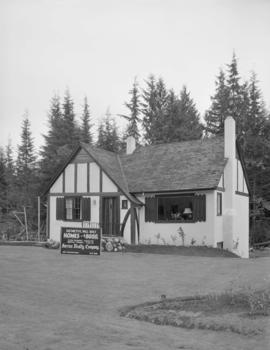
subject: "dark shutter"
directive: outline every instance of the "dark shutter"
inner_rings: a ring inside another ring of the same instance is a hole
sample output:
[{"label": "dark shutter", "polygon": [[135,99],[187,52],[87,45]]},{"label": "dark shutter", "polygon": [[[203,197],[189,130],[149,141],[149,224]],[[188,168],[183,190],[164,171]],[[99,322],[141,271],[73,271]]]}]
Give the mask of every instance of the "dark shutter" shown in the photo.
[{"label": "dark shutter", "polygon": [[195,195],[194,198],[193,205],[193,209],[194,221],[205,221],[206,219],[206,196],[204,195]]},{"label": "dark shutter", "polygon": [[59,197],[57,198],[56,199],[56,220],[64,220],[65,218],[65,199],[60,197]]},{"label": "dark shutter", "polygon": [[91,219],[91,199],[89,198],[82,198],[82,219],[86,221],[90,221]]},{"label": "dark shutter", "polygon": [[145,201],[145,222],[155,222],[156,220],[156,198],[154,197],[147,197]]}]

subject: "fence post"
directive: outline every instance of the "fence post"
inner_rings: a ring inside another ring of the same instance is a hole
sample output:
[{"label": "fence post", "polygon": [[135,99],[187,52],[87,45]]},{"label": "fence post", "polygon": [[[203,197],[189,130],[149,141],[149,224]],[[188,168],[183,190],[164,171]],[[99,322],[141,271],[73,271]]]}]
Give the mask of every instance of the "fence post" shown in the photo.
[{"label": "fence post", "polygon": [[24,208],[24,212],[25,224],[26,236],[27,242],[29,239],[28,231],[27,216],[26,211],[26,207],[22,207]]},{"label": "fence post", "polygon": [[38,241],[40,241],[40,196],[38,196],[38,231],[37,233],[38,237]]}]

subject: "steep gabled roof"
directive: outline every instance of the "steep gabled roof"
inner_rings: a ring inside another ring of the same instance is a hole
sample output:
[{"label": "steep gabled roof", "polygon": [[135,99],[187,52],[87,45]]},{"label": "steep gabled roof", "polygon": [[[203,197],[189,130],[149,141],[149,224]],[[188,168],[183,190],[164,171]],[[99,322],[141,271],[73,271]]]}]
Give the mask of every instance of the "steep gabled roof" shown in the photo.
[{"label": "steep gabled roof", "polygon": [[182,190],[210,189],[217,187],[226,163],[224,156],[224,141],[223,137],[214,137],[208,139],[162,144],[138,148],[133,154],[121,156],[121,161],[123,166],[123,170],[128,181],[129,190],[131,193]]},{"label": "steep gabled roof", "polygon": [[139,147],[133,154],[127,155],[119,155],[115,153],[91,146],[89,144],[81,143],[68,159],[64,165],[55,176],[51,182],[45,193],[45,195],[61,173],[82,147],[89,155],[102,169],[127,197],[135,204],[142,204],[131,194],[146,192],[174,191],[191,190],[213,189],[217,187],[227,161],[224,157],[224,141],[223,137],[214,137],[207,139],[154,145],[143,147]]},{"label": "steep gabled roof", "polygon": [[129,191],[128,186],[126,179],[122,170],[122,166],[120,160],[119,155],[113,152],[112,152],[91,146],[85,143],[81,143],[81,145],[84,149],[96,162],[102,169],[129,199],[136,204],[142,204],[135,197],[131,196]]}]

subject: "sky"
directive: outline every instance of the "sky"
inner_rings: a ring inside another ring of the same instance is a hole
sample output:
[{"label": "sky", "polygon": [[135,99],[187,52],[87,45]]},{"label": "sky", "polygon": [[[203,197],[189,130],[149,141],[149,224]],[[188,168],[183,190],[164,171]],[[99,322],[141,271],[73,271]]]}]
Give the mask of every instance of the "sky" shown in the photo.
[{"label": "sky", "polygon": [[83,98],[87,96],[93,122],[97,125],[104,116],[108,108],[118,124],[123,128],[123,121],[117,114],[126,114],[124,102],[129,100],[128,93],[136,76],[141,87],[150,74],[163,78],[168,88],[173,88],[178,94],[185,83],[202,116],[211,103],[210,96],[214,94],[216,77],[220,68],[226,69],[226,64],[231,62],[233,51],[237,54],[240,76],[248,80],[252,71],[256,72],[267,109],[270,109],[270,0],[93,0],[0,0],[0,146],[6,146],[10,138],[14,149],[20,141],[21,127],[23,116],[27,109],[31,125],[32,133],[37,150],[44,142],[43,134],[47,132],[50,101],[54,94],[59,94],[62,99],[67,87],[73,99],[78,120],[82,112]]}]

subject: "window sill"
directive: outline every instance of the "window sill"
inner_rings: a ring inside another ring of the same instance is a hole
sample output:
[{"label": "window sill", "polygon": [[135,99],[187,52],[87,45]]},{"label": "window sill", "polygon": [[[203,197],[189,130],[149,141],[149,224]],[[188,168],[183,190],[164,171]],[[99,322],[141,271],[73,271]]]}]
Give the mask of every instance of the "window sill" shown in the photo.
[{"label": "window sill", "polygon": [[175,223],[179,224],[179,223],[183,224],[190,223],[194,223],[197,221],[193,220],[185,220],[187,221],[183,220],[158,220],[154,222],[156,223],[167,224],[171,224]]}]

